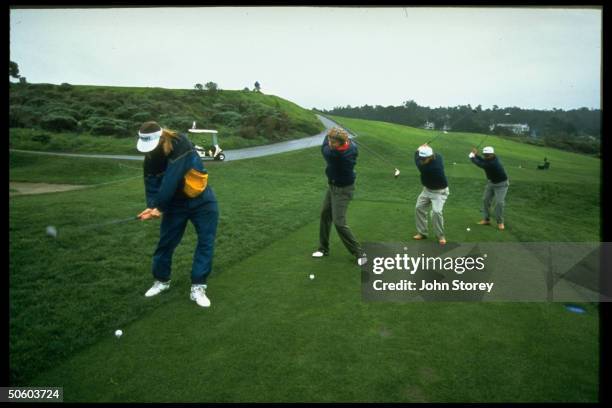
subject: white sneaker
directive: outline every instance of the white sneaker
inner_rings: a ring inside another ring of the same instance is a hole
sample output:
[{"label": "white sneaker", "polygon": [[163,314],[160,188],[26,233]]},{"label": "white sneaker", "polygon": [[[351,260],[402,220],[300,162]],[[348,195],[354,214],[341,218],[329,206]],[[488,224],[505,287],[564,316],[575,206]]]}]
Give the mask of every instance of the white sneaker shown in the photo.
[{"label": "white sneaker", "polygon": [[357,263],[360,267],[361,266],[367,263],[367,257],[363,256],[357,259]]},{"label": "white sneaker", "polygon": [[205,294],[205,290],[207,286],[204,284],[200,284],[198,285],[192,285],[191,288],[190,298],[192,301],[196,301],[197,304],[202,307],[208,307],[212,304],[209,299]]},{"label": "white sneaker", "polygon": [[328,254],[320,250],[318,250],[313,253],[312,252],[312,257],[316,258],[320,258],[327,255]]},{"label": "white sneaker", "polygon": [[157,295],[163,291],[169,289],[170,285],[170,281],[164,282],[163,282],[156,280],[151,288],[145,293],[145,297],[151,297]]}]

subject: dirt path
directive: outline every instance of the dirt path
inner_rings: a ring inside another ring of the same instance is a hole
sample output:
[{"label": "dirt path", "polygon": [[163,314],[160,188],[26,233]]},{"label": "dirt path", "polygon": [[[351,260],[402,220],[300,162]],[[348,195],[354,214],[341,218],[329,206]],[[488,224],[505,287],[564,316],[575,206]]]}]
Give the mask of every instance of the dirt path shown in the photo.
[{"label": "dirt path", "polygon": [[68,191],[88,187],[86,186],[79,185],[59,184],[39,183],[17,182],[9,182],[9,196],[14,196],[30,194],[37,194]]}]

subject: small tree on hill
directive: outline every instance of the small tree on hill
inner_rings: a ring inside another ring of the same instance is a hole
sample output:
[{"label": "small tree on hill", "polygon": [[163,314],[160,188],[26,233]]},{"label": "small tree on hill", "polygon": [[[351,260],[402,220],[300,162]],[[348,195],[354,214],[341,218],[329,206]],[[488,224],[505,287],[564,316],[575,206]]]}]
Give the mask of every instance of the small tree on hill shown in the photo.
[{"label": "small tree on hill", "polygon": [[205,87],[210,94],[215,94],[218,90],[218,86],[216,83],[212,82],[207,82],[205,85]]},{"label": "small tree on hill", "polygon": [[254,85],[254,90],[257,92],[261,92],[261,89],[260,84],[257,80]]},{"label": "small tree on hill", "polygon": [[9,76],[16,79],[20,77],[18,65],[16,62],[10,61],[9,62]]},{"label": "small tree on hill", "polygon": [[203,85],[199,83],[198,83],[194,85],[194,88],[200,91],[203,90]]}]

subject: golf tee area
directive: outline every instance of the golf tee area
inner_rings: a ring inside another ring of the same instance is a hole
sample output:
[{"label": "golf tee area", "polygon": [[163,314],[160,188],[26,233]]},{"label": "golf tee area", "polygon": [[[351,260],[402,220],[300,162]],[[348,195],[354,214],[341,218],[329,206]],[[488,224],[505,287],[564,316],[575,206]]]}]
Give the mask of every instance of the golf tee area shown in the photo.
[{"label": "golf tee area", "polygon": [[[119,222],[143,211],[145,196],[140,162],[79,157],[38,156],[10,151],[10,180],[15,182],[52,183],[86,186],[77,190],[31,195],[16,195],[9,198],[10,312],[10,385],[62,387],[65,402],[597,402],[599,389],[599,304],[583,303],[584,314],[571,313],[561,302],[363,302],[361,295],[360,269],[332,229],[330,255],[316,260],[311,255],[318,247],[320,208],[327,186],[320,146],[280,154],[227,162],[206,162],[210,185],[217,196],[220,214],[212,272],[206,289],[213,306],[202,309],[189,300],[191,262],[197,237],[191,223],[173,257],[170,289],[150,299],[143,296],[152,283],[151,258],[159,236],[159,220]],[[468,159],[468,152],[483,139],[481,134],[450,132],[437,138],[431,148],[443,155],[450,193],[443,210],[447,242],[600,242],[600,159],[490,136],[487,140],[502,160],[510,182],[506,203],[505,230],[478,224],[486,175]],[[347,211],[348,225],[362,242],[409,242],[414,234],[415,201],[422,188],[413,158],[416,148],[434,137],[437,132],[376,121],[330,117],[356,132],[359,140],[400,168],[401,176],[394,178],[394,167],[367,150],[359,149],[354,197]],[[548,172],[536,170],[544,156],[554,164]],[[58,230],[55,238],[44,233],[50,224]]]}]

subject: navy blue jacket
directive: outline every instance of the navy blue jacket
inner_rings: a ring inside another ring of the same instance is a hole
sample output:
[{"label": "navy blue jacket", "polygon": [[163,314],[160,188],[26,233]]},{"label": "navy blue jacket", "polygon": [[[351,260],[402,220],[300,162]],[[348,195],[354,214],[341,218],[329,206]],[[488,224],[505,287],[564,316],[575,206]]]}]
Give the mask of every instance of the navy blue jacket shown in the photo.
[{"label": "navy blue jacket", "polygon": [[161,141],[154,151],[146,153],[144,163],[144,179],[147,208],[156,208],[163,212],[167,211],[172,203],[185,203],[191,199],[191,204],[196,205],[200,202],[203,203],[216,201],[215,195],[210,186],[205,189],[203,193],[194,198],[187,197],[183,192],[185,175],[192,167],[207,174],[201,159],[195,151],[192,143],[185,134],[180,134],[180,138],[172,140],[173,150],[168,156],[164,155]]},{"label": "navy blue jacket", "polygon": [[358,149],[355,143],[349,140],[349,146],[345,151],[340,151],[330,148],[328,142],[328,137],[325,136],[321,149],[324,158],[327,164],[325,172],[329,183],[330,184],[340,187],[348,186],[354,184],[356,177],[354,168],[358,154]]},{"label": "navy blue jacket", "polygon": [[477,155],[470,160],[477,166],[484,169],[486,174],[487,179],[494,183],[499,183],[508,180],[508,178],[502,165],[496,155],[493,159],[487,160]]},{"label": "navy blue jacket", "polygon": [[427,164],[423,164],[420,159],[417,150],[415,153],[415,163],[420,172],[421,183],[426,187],[433,190],[443,189],[449,186],[444,171],[443,157],[438,153],[434,154],[433,160]]}]

